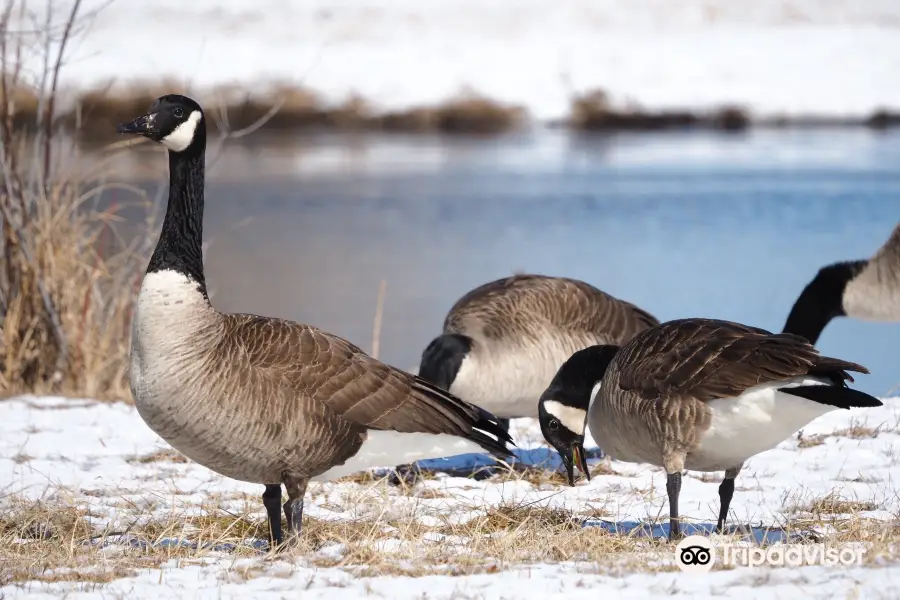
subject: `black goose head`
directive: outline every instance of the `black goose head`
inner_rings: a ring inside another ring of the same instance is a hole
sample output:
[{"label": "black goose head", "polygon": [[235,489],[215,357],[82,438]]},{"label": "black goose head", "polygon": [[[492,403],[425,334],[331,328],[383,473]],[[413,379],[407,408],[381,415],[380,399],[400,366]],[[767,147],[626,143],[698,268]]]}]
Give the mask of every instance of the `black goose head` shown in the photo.
[{"label": "black goose head", "polygon": [[472,349],[474,342],[470,337],[460,334],[442,334],[431,341],[422,354],[418,374],[421,377],[448,391],[455,380],[466,357]]},{"label": "black goose head", "polygon": [[204,149],[206,140],[206,127],[204,114],[199,104],[191,98],[176,94],[168,94],[155,100],[147,113],[127,123],[119,124],[118,129],[119,133],[140,135],[166,146],[171,152],[180,153],[195,149]]},{"label": "black goose head", "polygon": [[574,470],[576,465],[590,481],[583,445],[586,419],[594,388],[600,384],[619,347],[611,345],[595,345],[575,352],[559,369],[548,387],[539,399],[539,422],[543,436],[558,452],[566,469],[569,485],[574,485]]}]

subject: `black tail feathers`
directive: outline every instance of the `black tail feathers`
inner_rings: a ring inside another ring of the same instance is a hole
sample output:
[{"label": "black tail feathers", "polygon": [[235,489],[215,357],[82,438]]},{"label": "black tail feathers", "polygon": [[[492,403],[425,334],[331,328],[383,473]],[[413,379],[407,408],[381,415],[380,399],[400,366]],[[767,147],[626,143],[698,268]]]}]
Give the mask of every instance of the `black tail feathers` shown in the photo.
[{"label": "black tail feathers", "polygon": [[487,451],[501,459],[505,459],[512,456],[512,451],[507,445],[515,447],[515,444],[509,434],[495,416],[489,412],[479,407],[474,407],[478,409],[478,420],[474,423],[472,433],[469,438],[478,444]]},{"label": "black tail feathers", "polygon": [[459,334],[444,334],[434,339],[422,353],[418,375],[443,389],[448,390],[456,377],[466,355],[472,349],[472,338]]},{"label": "black tail feathers", "polygon": [[883,405],[882,401],[866,393],[847,387],[827,385],[810,385],[793,387],[779,388],[779,391],[807,399],[821,404],[843,409],[847,409],[859,407],[878,407]]}]

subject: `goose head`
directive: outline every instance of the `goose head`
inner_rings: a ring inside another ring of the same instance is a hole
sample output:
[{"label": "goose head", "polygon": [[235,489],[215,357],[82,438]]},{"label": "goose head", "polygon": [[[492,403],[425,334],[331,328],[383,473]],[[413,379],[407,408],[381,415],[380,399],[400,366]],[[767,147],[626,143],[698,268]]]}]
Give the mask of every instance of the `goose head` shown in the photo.
[{"label": "goose head", "polygon": [[205,146],[206,130],[204,113],[197,102],[185,96],[174,94],[169,94],[156,99],[146,114],[142,115],[127,123],[123,123],[118,126],[118,133],[140,135],[163,145],[172,152],[179,153],[187,151],[192,148],[201,148]]},{"label": "goose head", "polygon": [[583,446],[587,416],[591,401],[599,389],[603,378],[619,347],[610,345],[596,345],[577,351],[560,367],[550,384],[541,396],[538,404],[539,422],[543,436],[558,452],[566,469],[569,486],[574,486],[575,467],[579,468],[590,481],[590,475]]}]

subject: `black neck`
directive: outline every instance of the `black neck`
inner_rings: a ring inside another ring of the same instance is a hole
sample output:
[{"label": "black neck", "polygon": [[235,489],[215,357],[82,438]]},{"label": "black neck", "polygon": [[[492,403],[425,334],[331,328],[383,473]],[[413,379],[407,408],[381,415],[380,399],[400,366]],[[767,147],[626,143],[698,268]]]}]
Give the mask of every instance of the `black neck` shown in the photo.
[{"label": "black neck", "polygon": [[621,347],[610,345],[595,345],[575,352],[558,370],[547,391],[553,399],[575,408],[587,410],[589,406],[592,391],[595,385],[602,380],[610,364]]},{"label": "black neck", "polygon": [[166,270],[173,270],[183,274],[197,282],[199,289],[205,298],[207,294],[206,290],[202,251],[202,234],[204,199],[205,159],[205,144],[197,143],[183,152],[168,152],[170,176],[168,204],[159,239],[147,269],[148,273]]},{"label": "black neck", "polygon": [[783,332],[804,336],[811,344],[815,344],[827,324],[834,318],[846,315],[843,305],[843,295],[847,285],[868,263],[864,260],[857,260],[832,264],[822,268],[815,277],[805,288],[796,301],[786,321]]}]

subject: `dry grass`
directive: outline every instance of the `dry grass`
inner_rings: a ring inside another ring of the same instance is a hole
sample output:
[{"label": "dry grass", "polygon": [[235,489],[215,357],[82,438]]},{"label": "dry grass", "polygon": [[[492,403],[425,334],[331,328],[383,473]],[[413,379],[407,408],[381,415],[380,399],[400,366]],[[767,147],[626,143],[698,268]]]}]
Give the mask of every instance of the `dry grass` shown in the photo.
[{"label": "dry grass", "polygon": [[527,113],[523,107],[505,105],[471,92],[466,92],[437,106],[415,108],[400,112],[392,112],[372,118],[372,127],[387,131],[492,134],[515,129],[525,120]]},{"label": "dry grass", "polygon": [[[530,505],[508,505],[479,510],[477,516],[459,525],[448,521],[425,527],[413,514],[396,517],[373,517],[332,521],[305,517],[300,544],[289,553],[303,558],[310,566],[351,568],[360,574],[420,576],[435,573],[463,574],[493,571],[514,565],[575,560],[610,564],[623,554],[659,547],[657,542],[608,534],[597,528],[580,528],[580,518],[566,511]],[[240,543],[252,538],[265,539],[268,531],[258,500],[248,504],[244,512],[237,514],[220,507],[210,507],[200,515],[168,514],[114,532],[96,525],[98,519],[86,508],[73,506],[71,502],[32,502],[10,496],[0,510],[0,564],[9,583],[32,581],[72,581],[101,583],[128,575],[138,568],[156,567],[173,558],[190,562],[216,553],[208,546],[198,549],[174,545],[156,545],[103,547],[102,543],[123,534],[152,544],[165,539],[189,539],[203,545],[234,544],[236,556],[259,556],[258,551]]]},{"label": "dry grass", "polygon": [[[582,528],[583,518],[599,516],[526,503],[485,506],[457,507],[474,515],[467,520],[457,521],[459,514],[439,508],[441,495],[435,503],[397,511],[395,503],[372,502],[372,489],[358,488],[347,493],[342,505],[375,509],[365,516],[328,520],[304,517],[302,539],[285,557],[309,567],[342,567],[362,576],[371,576],[488,573],[528,564],[571,561],[589,565],[591,570],[603,573],[674,571],[671,543],[633,536],[611,534],[596,527]],[[11,495],[0,502],[0,567],[8,583],[66,581],[99,585],[134,573],[137,569],[158,567],[173,558],[180,564],[193,564],[222,553],[212,545],[233,544],[228,556],[259,559],[234,568],[224,565],[231,578],[247,579],[271,574],[266,566],[272,558],[245,544],[252,539],[265,539],[268,531],[260,501],[250,497],[237,511],[221,497],[198,513],[154,512],[125,503],[116,513],[129,525],[114,530],[102,525],[111,498],[93,497],[73,501],[59,491],[53,501],[35,502]],[[828,525],[832,532],[825,538],[809,539],[809,543],[864,542],[870,549],[865,558],[870,563],[876,558],[896,560],[900,541],[900,525],[859,517],[858,512],[872,507],[829,496],[817,500],[810,510],[844,514],[840,521],[815,515],[794,519],[784,529],[795,532]],[[187,539],[198,543],[199,548],[158,544],[165,539]],[[116,535],[144,541],[144,545],[127,545]],[[421,494],[421,486],[412,497],[436,497]]]},{"label": "dry grass", "polygon": [[632,131],[651,131],[684,128],[695,128],[725,131],[742,131],[750,127],[791,128],[802,128],[865,127],[881,130],[900,126],[900,113],[886,109],[877,110],[867,117],[857,118],[804,116],[765,118],[754,119],[745,108],[738,106],[724,106],[712,111],[686,110],[653,112],[634,105],[621,107],[613,106],[604,90],[595,90],[575,97],[571,101],[570,113],[567,124],[572,129],[591,132]]},{"label": "dry grass", "polygon": [[847,499],[840,496],[835,490],[825,495],[818,497],[795,502],[789,507],[790,511],[796,514],[807,514],[816,519],[829,519],[836,515],[856,515],[863,512],[875,511],[881,508],[879,504],[870,500]]},{"label": "dry grass", "polygon": [[[9,37],[0,36],[0,73],[0,230],[0,396],[23,392],[80,395],[104,398],[129,398],[125,376],[133,294],[146,257],[145,236],[138,235],[126,243],[112,229],[123,203],[102,202],[111,189],[111,174],[101,160],[94,169],[73,174],[65,173],[57,165],[56,156],[65,146],[53,126],[56,102],[55,81],[61,65],[57,63],[40,80],[43,85],[29,89],[18,61],[22,52]],[[44,32],[46,46],[65,41],[69,27],[55,27]],[[12,13],[21,7],[21,0],[7,0],[0,18],[0,32]],[[27,121],[33,125],[26,136],[16,126]],[[149,206],[148,200],[135,192],[134,200]],[[120,188],[117,193],[120,198],[132,192]],[[68,23],[78,21],[74,13]]]},{"label": "dry grass", "polygon": [[872,439],[878,437],[879,434],[884,433],[890,430],[884,423],[873,427],[853,419],[848,427],[827,433],[805,436],[802,430],[797,433],[798,448],[809,448],[823,445],[828,438],[846,438],[857,440]]},{"label": "dry grass", "polygon": [[681,111],[649,112],[635,106],[620,108],[612,106],[606,93],[600,89],[576,97],[572,100],[568,126],[574,129],[585,131],[609,131],[630,130],[635,131],[695,127],[709,128],[728,131],[736,131],[746,129],[750,124],[750,118],[746,111],[739,107],[725,107],[707,114],[694,111]]},{"label": "dry grass", "polygon": [[[402,111],[375,112],[362,97],[354,95],[337,105],[328,104],[314,91],[293,84],[275,83],[256,90],[229,85],[196,92],[185,82],[163,79],[158,81],[132,84],[126,87],[109,82],[87,91],[81,92],[67,102],[69,108],[58,115],[54,121],[56,128],[75,133],[81,142],[95,145],[114,141],[117,124],[132,119],[146,111],[155,98],[165,93],[187,93],[195,96],[213,118],[209,120],[213,131],[223,132],[244,129],[262,120],[264,124],[258,129],[270,133],[310,130],[370,130],[413,133],[492,134],[508,131],[521,125],[528,116],[523,107],[509,106],[469,91],[463,91],[456,97],[433,106],[417,107]],[[33,132],[39,109],[39,92],[20,85],[16,90],[17,101],[15,127],[17,131]],[[271,115],[274,104],[280,108]]]},{"label": "dry grass", "polygon": [[190,462],[183,454],[171,449],[163,449],[151,454],[132,457],[128,459],[128,462],[143,464],[158,462],[164,462],[184,464]]}]

